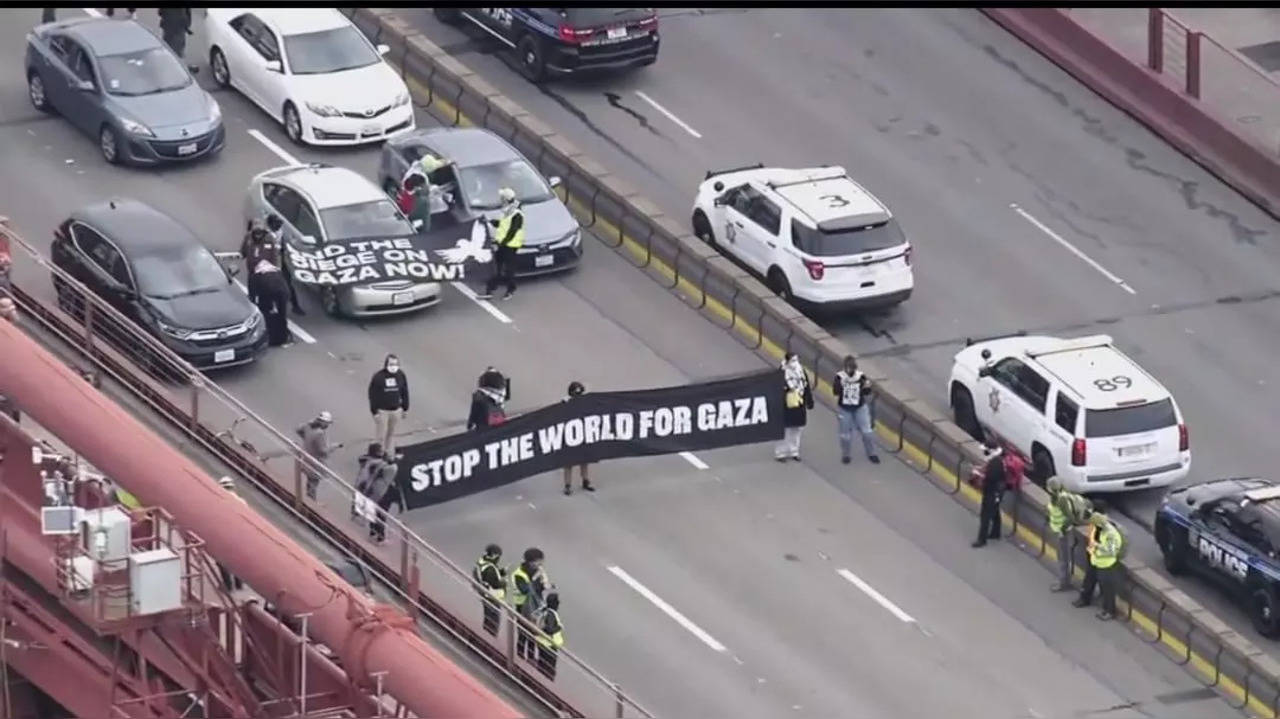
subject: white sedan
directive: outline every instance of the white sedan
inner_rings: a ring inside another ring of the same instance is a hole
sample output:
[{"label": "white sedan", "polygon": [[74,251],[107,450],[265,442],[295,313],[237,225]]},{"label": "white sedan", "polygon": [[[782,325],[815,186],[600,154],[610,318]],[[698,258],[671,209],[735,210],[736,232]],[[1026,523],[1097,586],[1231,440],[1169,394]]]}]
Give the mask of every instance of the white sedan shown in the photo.
[{"label": "white sedan", "polygon": [[381,57],[389,50],[385,45],[373,46],[349,20],[334,8],[209,8],[207,27],[208,58],[214,80],[222,87],[234,87],[283,125],[288,136],[294,143],[317,145],[355,145],[380,141],[415,128],[414,112],[405,82]]}]

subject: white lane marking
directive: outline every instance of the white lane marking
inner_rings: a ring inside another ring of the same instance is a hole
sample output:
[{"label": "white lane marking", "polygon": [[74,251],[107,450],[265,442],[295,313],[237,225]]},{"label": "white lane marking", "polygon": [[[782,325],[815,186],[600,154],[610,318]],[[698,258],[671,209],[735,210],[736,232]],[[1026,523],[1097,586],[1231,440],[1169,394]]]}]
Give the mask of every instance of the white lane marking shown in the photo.
[{"label": "white lane marking", "polygon": [[282,159],[288,164],[297,166],[305,164],[300,161],[259,131],[255,129],[250,129],[246,132],[273,153]]},{"label": "white lane marking", "polygon": [[495,307],[492,303],[487,300],[482,299],[470,288],[461,282],[451,282],[450,284],[461,293],[473,301],[492,316],[505,324],[511,324],[513,320]]},{"label": "white lane marking", "polygon": [[680,452],[680,456],[693,465],[696,469],[705,470],[709,468],[709,466],[699,458],[691,452],[686,451]]},{"label": "white lane marking", "polygon": [[836,572],[858,588],[904,623],[916,624],[916,620],[848,569],[841,568]]},{"label": "white lane marking", "polygon": [[1016,212],[1062,246],[1126,291],[1135,296],[1137,292],[1122,279],[1111,272],[1070,243],[1016,204],[1011,203],[1010,207]]},{"label": "white lane marking", "polygon": [[609,566],[608,570],[642,596],[715,651],[724,652],[728,649],[713,637],[699,627],[673,607],[623,570],[617,566]]},{"label": "white lane marking", "polygon": [[641,91],[636,91],[635,94],[641,99],[649,104],[677,125],[696,138],[701,139],[702,135],[670,111]]},{"label": "white lane marking", "polygon": [[[307,344],[316,344],[317,340],[311,335],[303,329],[292,320],[288,320],[287,325],[293,334]],[[248,292],[247,287],[238,279],[234,282],[247,294]]]}]

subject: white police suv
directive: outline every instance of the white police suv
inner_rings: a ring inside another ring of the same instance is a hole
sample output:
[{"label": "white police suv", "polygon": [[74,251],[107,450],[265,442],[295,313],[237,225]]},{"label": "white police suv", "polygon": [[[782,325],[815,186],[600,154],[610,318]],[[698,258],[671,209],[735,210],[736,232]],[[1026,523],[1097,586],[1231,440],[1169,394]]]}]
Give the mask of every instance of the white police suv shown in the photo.
[{"label": "white police suv", "polygon": [[831,166],[806,169],[769,168],[757,166],[708,173],[699,188],[693,208],[692,222],[694,234],[765,278],[766,284],[783,298],[798,305],[827,309],[843,309],[895,305],[908,299],[914,287],[910,245],[892,212],[851,178],[844,168]]},{"label": "white police suv", "polygon": [[1068,489],[1078,492],[1115,492],[1170,485],[1188,476],[1191,461],[1187,429],[1180,410],[1168,390],[1112,344],[1111,336],[1098,335],[1072,339],[1043,336],[1011,336],[970,343],[955,356],[949,384],[950,402],[957,424],[978,439],[986,429],[1031,458],[1034,478],[1041,480],[1056,474]]}]

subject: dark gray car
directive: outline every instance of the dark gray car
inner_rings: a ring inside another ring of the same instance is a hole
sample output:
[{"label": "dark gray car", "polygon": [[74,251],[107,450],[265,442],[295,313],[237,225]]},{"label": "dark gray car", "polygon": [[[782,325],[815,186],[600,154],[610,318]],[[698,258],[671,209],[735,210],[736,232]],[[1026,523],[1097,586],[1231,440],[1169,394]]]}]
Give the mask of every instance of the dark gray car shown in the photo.
[{"label": "dark gray car", "polygon": [[220,152],[226,140],[220,108],[211,95],[199,87],[186,67],[160,39],[136,21],[101,18],[83,18],[39,25],[27,36],[26,69],[30,101],[39,111],[60,113],[81,131],[96,139],[107,162],[144,165],[196,159]]},{"label": "dark gray car", "polygon": [[[508,142],[488,130],[477,128],[428,128],[405,134],[384,143],[379,170],[379,185],[392,196],[399,187],[410,164],[429,154],[455,163],[450,170],[433,173],[433,182],[440,182],[454,200],[443,217],[433,216],[433,228],[444,222],[470,222],[482,216],[493,220],[500,213],[499,190],[506,186],[515,191],[525,216],[525,242],[517,255],[516,274],[524,276],[560,271],[576,266],[583,254],[580,225],[552,189],[560,183],[558,177],[547,180]],[[437,177],[441,172],[448,174],[447,178]]]}]

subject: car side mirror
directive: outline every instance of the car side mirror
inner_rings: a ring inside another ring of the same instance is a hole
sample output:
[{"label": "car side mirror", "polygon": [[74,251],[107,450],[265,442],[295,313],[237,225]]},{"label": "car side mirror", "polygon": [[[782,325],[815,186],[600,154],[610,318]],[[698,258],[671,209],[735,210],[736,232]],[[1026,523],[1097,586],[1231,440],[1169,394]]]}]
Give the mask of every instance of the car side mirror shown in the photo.
[{"label": "car side mirror", "polygon": [[548,182],[551,188],[555,188],[559,187],[562,183],[562,179],[558,176],[553,176],[548,178]]},{"label": "car side mirror", "polygon": [[384,56],[390,52],[390,46],[385,44],[380,44],[376,46],[376,48],[379,54]]},{"label": "car side mirror", "polygon": [[282,71],[282,65],[281,61],[277,60],[272,60],[266,62],[264,66],[266,70],[270,72],[281,73]]},{"label": "car side mirror", "polygon": [[978,378],[986,378],[991,376],[992,372],[992,368],[989,366],[983,366],[978,369]]},{"label": "car side mirror", "polygon": [[94,92],[96,88],[93,82],[85,80],[79,80],[76,85],[77,90],[84,92]]}]

